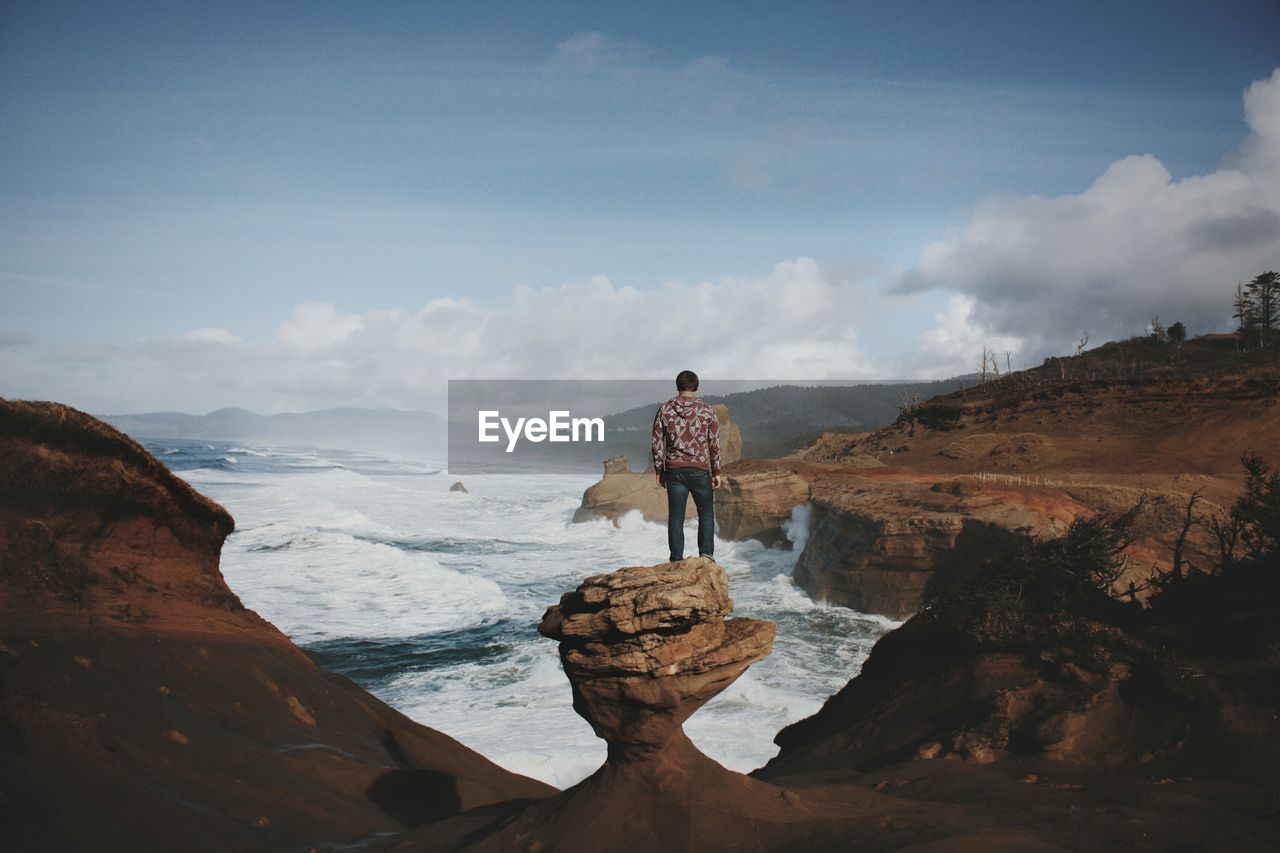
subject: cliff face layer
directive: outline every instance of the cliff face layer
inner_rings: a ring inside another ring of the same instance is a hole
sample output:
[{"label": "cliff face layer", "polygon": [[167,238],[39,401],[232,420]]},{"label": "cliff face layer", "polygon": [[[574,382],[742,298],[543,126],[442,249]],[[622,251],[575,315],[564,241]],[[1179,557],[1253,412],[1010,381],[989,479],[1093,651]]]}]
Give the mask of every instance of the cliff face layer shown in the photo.
[{"label": "cliff face layer", "polygon": [[793,466],[779,462],[752,460],[743,460],[726,469],[724,486],[716,493],[716,511],[717,531],[723,538],[735,540],[756,539],[767,545],[785,544],[787,540],[781,527],[790,517],[793,509],[808,502],[810,497],[810,482]]},{"label": "cliff face layer", "polygon": [[58,404],[0,400],[0,725],[3,729],[4,834],[17,850],[276,849],[355,840],[442,818],[482,804],[551,794],[552,788],[503,770],[445,735],[413,722],[342,677],[320,670],[279,631],[241,603],[219,574],[219,551],[234,524],[227,512],[176,477],[142,447],[89,415]]},{"label": "cliff face layer", "polygon": [[[1130,579],[1140,586],[1155,568],[1167,567],[1189,494],[1106,485],[1060,487],[924,475],[905,469],[883,468],[858,472],[833,469],[813,477],[809,539],[794,568],[794,580],[815,598],[866,612],[903,618],[919,610],[925,590],[942,588],[1015,543],[1016,535],[1041,539],[1062,532],[1073,520],[1100,512],[1119,514],[1142,502],[1132,526],[1133,540],[1126,550],[1130,561],[1116,588],[1124,592]],[[1183,556],[1203,566],[1216,548],[1209,525],[1197,525],[1187,532]],[[1212,502],[1200,501],[1198,512],[1222,511]]]},{"label": "cliff face layer", "polygon": [[866,612],[902,618],[918,610],[927,585],[947,582],[1013,543],[1015,535],[1050,536],[1089,510],[1063,494],[1041,495],[1036,499],[1008,490],[955,481],[941,481],[896,473],[879,476],[827,477],[813,483],[811,527],[807,543],[796,564],[793,579],[815,598]]}]

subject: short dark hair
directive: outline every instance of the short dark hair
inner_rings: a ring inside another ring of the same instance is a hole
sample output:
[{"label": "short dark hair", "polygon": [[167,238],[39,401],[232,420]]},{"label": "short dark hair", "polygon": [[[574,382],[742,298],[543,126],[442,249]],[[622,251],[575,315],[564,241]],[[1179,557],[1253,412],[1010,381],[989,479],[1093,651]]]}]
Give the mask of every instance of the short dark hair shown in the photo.
[{"label": "short dark hair", "polygon": [[697,391],[699,386],[699,380],[697,374],[689,370],[684,370],[679,373],[676,378],[676,386],[678,391]]}]

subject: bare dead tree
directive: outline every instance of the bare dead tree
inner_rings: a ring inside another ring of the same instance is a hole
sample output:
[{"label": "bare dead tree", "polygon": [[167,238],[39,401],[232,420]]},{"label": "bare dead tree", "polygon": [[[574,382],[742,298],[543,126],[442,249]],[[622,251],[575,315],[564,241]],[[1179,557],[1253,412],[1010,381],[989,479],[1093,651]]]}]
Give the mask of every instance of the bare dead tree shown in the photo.
[{"label": "bare dead tree", "polygon": [[1164,342],[1168,342],[1168,333],[1166,328],[1161,322],[1157,316],[1153,316],[1151,320],[1151,337],[1157,341]]},{"label": "bare dead tree", "polygon": [[1202,498],[1203,486],[1190,494],[1185,508],[1183,521],[1178,535],[1172,547],[1173,562],[1171,570],[1175,577],[1181,578],[1184,574],[1183,567],[1187,566],[1190,570],[1196,568],[1185,559],[1185,551],[1187,538],[1192,528],[1201,525],[1203,520],[1194,516],[1194,507]]},{"label": "bare dead tree", "polygon": [[1239,519],[1233,515],[1229,515],[1225,520],[1215,516],[1209,521],[1217,543],[1219,552],[1218,567],[1228,567],[1234,564],[1236,560],[1235,553],[1243,530],[1243,526]]},{"label": "bare dead tree", "polygon": [[1078,342],[1076,347],[1075,356],[1078,357],[1083,353],[1089,340],[1089,336],[1086,330]]},{"label": "bare dead tree", "polygon": [[911,417],[919,408],[923,404],[924,400],[923,396],[917,391],[902,390],[895,394],[892,402],[899,413],[899,419],[905,419]]},{"label": "bare dead tree", "polygon": [[992,352],[984,341],[980,366],[981,382],[984,386],[987,381],[989,373],[989,363],[992,357]]}]

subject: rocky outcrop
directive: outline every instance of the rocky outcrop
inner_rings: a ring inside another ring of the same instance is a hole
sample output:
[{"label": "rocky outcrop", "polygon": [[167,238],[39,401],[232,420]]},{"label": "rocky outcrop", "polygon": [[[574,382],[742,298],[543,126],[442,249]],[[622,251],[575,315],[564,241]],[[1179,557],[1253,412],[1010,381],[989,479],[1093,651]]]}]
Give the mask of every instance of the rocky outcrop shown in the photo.
[{"label": "rocky outcrop", "polygon": [[756,539],[767,545],[786,544],[788,540],[782,530],[782,524],[789,519],[794,508],[808,502],[810,493],[809,480],[796,471],[793,466],[780,462],[757,460],[743,460],[726,468],[723,487],[716,492],[716,513],[717,533],[723,538],[733,540]]},{"label": "rocky outcrop", "polygon": [[175,476],[137,443],[82,412],[58,404],[0,400],[0,715],[5,837],[10,849],[71,850],[273,850],[328,846],[437,820],[477,806],[551,794],[553,788],[503,770],[445,735],[410,720],[344,678],[321,670],[272,625],[242,605],[219,572],[219,551],[234,522],[227,512]]},{"label": "rocky outcrop", "polygon": [[684,720],[743,673],[750,664],[768,656],[775,633],[774,623],[749,619],[724,619],[732,608],[726,573],[717,563],[704,557],[655,566],[626,568],[590,578],[548,610],[538,629],[543,635],[560,641],[561,660],[573,688],[575,710],[591,724],[597,735],[608,742],[610,761],[654,760],[672,739],[680,735]]},{"label": "rocky outcrop", "polygon": [[1059,533],[1075,518],[1088,513],[1088,508],[1061,493],[1030,496],[1011,489],[955,480],[937,480],[888,471],[881,475],[826,477],[813,482],[811,526],[806,545],[796,563],[793,579],[816,599],[868,612],[902,619],[918,609],[927,586],[952,580],[1015,542],[1018,533],[1041,537]]},{"label": "rocky outcrop", "polygon": [[[1128,568],[1116,584],[1120,592],[1132,581],[1141,586],[1151,571],[1168,568],[1173,541],[1184,517],[1189,494],[1115,486],[1034,486],[1007,476],[985,480],[933,477],[904,469],[879,469],[857,472],[830,468],[812,476],[810,528],[805,547],[794,568],[793,579],[815,598],[865,612],[903,618],[918,610],[927,589],[940,589],[1015,543],[1018,536],[1041,538],[1063,531],[1072,520],[1101,512],[1116,515],[1142,503],[1132,525]],[[1188,533],[1183,556],[1195,565],[1207,565],[1216,546],[1209,525],[1195,525]],[[1221,507],[1202,499],[1196,511],[1207,514],[1222,513]]]},{"label": "rocky outcrop", "polygon": [[[605,460],[603,478],[585,491],[580,507],[574,512],[574,522],[583,522],[598,518],[609,518],[616,525],[621,517],[631,510],[638,510],[646,520],[665,524],[668,514],[666,490],[657,484],[651,464],[639,473],[630,470],[628,456],[620,455]],[[730,418],[727,406],[718,404],[713,406],[720,424],[721,464],[726,467],[740,459],[742,452],[741,430]],[[694,511],[691,498],[686,513],[691,515]]]},{"label": "rocky outcrop", "polygon": [[[1158,628],[1131,626],[1127,629],[1068,614],[1044,619],[1015,637],[994,639],[918,617],[880,640],[858,676],[812,716],[782,730],[776,738],[781,753],[756,775],[766,779],[835,772],[869,773],[910,762],[930,774],[939,762],[1015,767],[1025,782],[1057,781],[1069,773],[1087,778],[1091,787],[1128,778],[1149,786],[1153,780],[1190,782],[1204,775],[1275,782],[1280,761],[1280,726],[1273,712],[1280,661],[1275,641],[1274,605],[1269,615],[1228,613],[1216,628],[1233,634],[1234,650],[1225,658],[1207,650],[1224,645],[1220,637],[1205,637],[1203,616],[1180,626],[1157,618]],[[1085,784],[1053,785],[1049,789],[1084,788]],[[1170,643],[1183,650],[1180,656],[1170,656]]]},{"label": "rocky outcrop", "polygon": [[633,510],[638,510],[647,521],[665,522],[667,518],[667,498],[665,489],[656,483],[654,472],[651,467],[640,473],[630,471],[628,459],[624,454],[605,460],[603,478],[584,492],[582,502],[574,515],[574,522],[583,522],[598,518],[608,518],[616,525],[622,516]]},{"label": "rocky outcrop", "polygon": [[726,466],[742,458],[743,450],[743,443],[741,429],[731,418],[727,405],[723,404],[715,404],[712,408],[716,414],[719,424],[722,466]]},{"label": "rocky outcrop", "polygon": [[[880,640],[858,676],[812,716],[779,732],[780,754],[753,776],[781,785],[796,785],[803,779],[842,780],[889,794],[895,802],[917,804],[921,820],[949,822],[955,817],[928,813],[943,803],[971,804],[1005,828],[978,844],[952,836],[943,849],[1085,849],[1211,847],[1262,850],[1280,840],[1273,808],[1264,806],[1280,766],[1280,727],[1275,718],[1277,655],[1273,640],[1243,656],[1240,648],[1227,659],[1201,654],[1170,656],[1166,643],[1202,645],[1200,626],[1164,627],[1149,637],[1082,619],[1048,620],[1021,642],[988,642],[918,618]],[[1274,618],[1255,622],[1253,633],[1275,638]],[[1017,826],[1027,834],[1015,842],[1006,835]]]}]

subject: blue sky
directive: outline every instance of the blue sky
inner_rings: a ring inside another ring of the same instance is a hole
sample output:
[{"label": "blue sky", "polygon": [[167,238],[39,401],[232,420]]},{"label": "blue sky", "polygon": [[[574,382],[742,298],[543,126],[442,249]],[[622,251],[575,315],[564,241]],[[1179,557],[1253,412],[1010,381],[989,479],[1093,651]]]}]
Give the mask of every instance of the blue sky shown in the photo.
[{"label": "blue sky", "polygon": [[[252,407],[420,403],[410,385],[369,393],[359,366],[403,356],[346,340],[383,315],[413,317],[437,300],[462,300],[501,327],[528,287],[566,298],[606,276],[617,323],[630,287],[657,317],[686,315],[701,282],[717,289],[704,322],[717,323],[723,304],[771,283],[803,294],[790,273],[821,279],[857,339],[832,330],[828,351],[808,346],[803,324],[754,334],[755,350],[792,353],[742,368],[871,376],[896,365],[923,376],[963,367],[957,336],[988,336],[1033,360],[1079,331],[1034,329],[982,283],[1011,267],[965,241],[942,267],[921,254],[978,222],[998,222],[1007,233],[1043,213],[1017,200],[1078,197],[1126,156],[1152,154],[1172,185],[1230,167],[1257,134],[1242,108],[1242,93],[1279,64],[1280,5],[1273,2],[1025,3],[374,3],[6,3],[0,13],[0,361],[10,368],[0,394],[54,397],[98,409]],[[548,375],[591,372],[548,356],[544,342],[523,340],[514,315],[507,336],[472,354],[474,370]],[[191,374],[161,376],[172,340],[224,349],[181,354],[219,374],[193,380],[219,392],[194,396]],[[296,369],[263,387],[243,376],[281,345],[299,346]],[[1043,287],[1126,289],[1125,270],[1071,272]],[[1145,296],[1117,299],[1114,313],[1080,318],[1113,333],[1147,312]],[[560,350],[590,318],[550,309],[539,331]],[[1205,272],[1230,281],[1276,253],[1266,240],[1231,263],[1224,258]],[[1176,301],[1195,332],[1220,323],[1204,299]],[[726,317],[804,312],[747,298]],[[1230,188],[1245,217],[1273,212],[1269,186],[1244,201]],[[350,375],[348,384],[310,392],[325,368]],[[631,370],[669,366],[640,352],[619,360]],[[1259,165],[1245,183],[1269,182],[1273,174]],[[1145,181],[1138,166],[1121,177]]]}]

